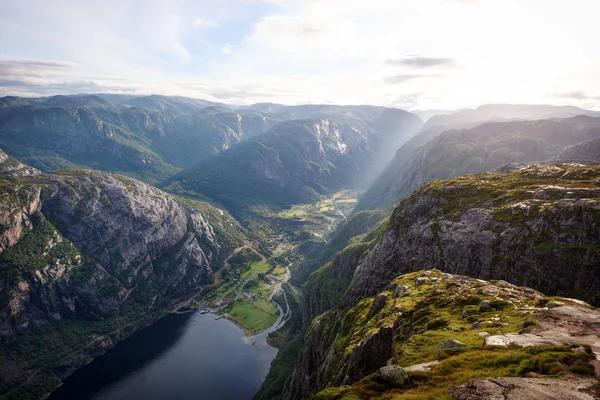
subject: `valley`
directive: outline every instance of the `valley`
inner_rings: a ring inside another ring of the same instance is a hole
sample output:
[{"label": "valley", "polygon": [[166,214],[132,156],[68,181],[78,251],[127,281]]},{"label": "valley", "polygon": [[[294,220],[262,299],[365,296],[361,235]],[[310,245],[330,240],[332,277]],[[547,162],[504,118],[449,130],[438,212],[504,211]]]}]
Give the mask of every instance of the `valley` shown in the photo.
[{"label": "valley", "polygon": [[[597,367],[594,322],[599,290],[598,184],[600,174],[595,149],[600,133],[598,117],[575,115],[580,110],[541,106],[531,112],[551,118],[523,122],[523,107],[498,107],[434,119],[424,127],[416,115],[385,107],[324,105],[232,108],[222,104],[206,104],[180,98],[73,97],[20,101],[3,98],[0,116],[0,144],[14,151],[0,154],[0,398],[38,400],[63,384],[50,397],[120,399],[137,392],[158,400],[168,394],[187,399],[209,387],[212,395],[260,400],[442,398],[469,390],[468,381],[485,386],[488,378],[564,377],[585,386]],[[529,341],[534,333],[547,338],[530,350],[490,348],[502,340]],[[561,323],[585,327],[584,334],[559,340]],[[233,374],[245,383],[236,389],[226,379]],[[50,137],[65,143],[48,152]],[[41,137],[39,147],[27,144],[28,137]],[[206,371],[200,380],[189,371]]]}]

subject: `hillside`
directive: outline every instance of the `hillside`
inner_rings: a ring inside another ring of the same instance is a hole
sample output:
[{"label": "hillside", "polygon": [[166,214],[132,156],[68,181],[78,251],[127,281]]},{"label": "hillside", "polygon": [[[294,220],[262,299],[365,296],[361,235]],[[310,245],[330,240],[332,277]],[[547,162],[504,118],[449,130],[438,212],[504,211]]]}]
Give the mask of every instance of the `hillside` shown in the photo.
[{"label": "hillside", "polygon": [[573,300],[546,296],[529,288],[516,286],[504,281],[488,281],[444,273],[436,269],[401,275],[392,279],[387,287],[375,296],[363,299],[352,308],[325,313],[314,320],[308,332],[300,362],[282,398],[327,400],[342,399],[492,399],[523,400],[564,398],[591,400],[599,395],[595,373],[600,365],[599,331],[594,326],[600,319],[600,312]]},{"label": "hillside", "polygon": [[0,145],[18,159],[44,171],[68,167],[81,166],[111,172],[123,173],[154,183],[167,179],[182,168],[190,166],[250,137],[264,132],[274,124],[266,115],[248,111],[236,112],[227,108],[212,107],[184,108],[190,114],[185,114],[167,107],[128,108],[115,106],[96,96],[54,96],[43,101],[37,100],[36,104],[14,105],[16,100],[12,99],[6,107],[0,108]]},{"label": "hillside", "polygon": [[2,344],[0,370],[0,396],[9,393],[16,398],[38,398],[56,387],[62,378],[113,346],[115,342],[160,318],[173,306],[188,299],[212,281],[212,273],[244,238],[241,228],[226,214],[207,205],[199,211],[148,185],[127,177],[83,170],[66,170],[30,176],[1,176],[0,183],[3,189],[0,201],[0,340]]},{"label": "hillside", "polygon": [[600,119],[587,116],[578,116],[573,118],[532,121],[521,121],[485,123],[470,129],[454,130],[447,131],[427,141],[421,140],[426,144],[414,143],[425,131],[401,147],[386,169],[362,197],[357,210],[372,209],[396,204],[422,184],[435,179],[443,179],[464,174],[485,172],[510,162],[528,162],[554,159],[566,147],[600,137]]}]

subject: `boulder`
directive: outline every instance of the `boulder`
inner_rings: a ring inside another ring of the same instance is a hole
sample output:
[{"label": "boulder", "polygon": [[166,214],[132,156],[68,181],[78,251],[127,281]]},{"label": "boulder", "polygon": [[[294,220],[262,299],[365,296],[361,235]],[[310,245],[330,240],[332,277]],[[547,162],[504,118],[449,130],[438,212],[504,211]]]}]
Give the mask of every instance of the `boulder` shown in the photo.
[{"label": "boulder", "polygon": [[438,346],[437,351],[438,355],[443,351],[448,349],[460,347],[464,347],[467,346],[463,343],[459,341],[453,339],[442,342]]},{"label": "boulder", "polygon": [[401,387],[408,383],[408,376],[406,372],[402,367],[394,365],[389,365],[383,367],[379,369],[376,375],[378,380],[382,382],[390,385],[396,387]]}]

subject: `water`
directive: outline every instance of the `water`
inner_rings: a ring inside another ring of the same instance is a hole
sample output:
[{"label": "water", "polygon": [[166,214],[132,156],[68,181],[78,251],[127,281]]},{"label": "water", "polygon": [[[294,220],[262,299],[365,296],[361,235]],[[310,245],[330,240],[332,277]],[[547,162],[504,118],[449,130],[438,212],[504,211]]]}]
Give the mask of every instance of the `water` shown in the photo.
[{"label": "water", "polygon": [[225,319],[215,320],[214,315],[191,312],[182,314],[171,314],[116,345],[113,349],[77,371],[65,380],[64,384],[49,396],[50,400],[83,400],[87,399],[104,400],[129,400],[134,399],[157,400],[167,399],[190,400],[241,400],[250,399],[259,388],[277,351],[262,341],[245,339],[243,330]]}]

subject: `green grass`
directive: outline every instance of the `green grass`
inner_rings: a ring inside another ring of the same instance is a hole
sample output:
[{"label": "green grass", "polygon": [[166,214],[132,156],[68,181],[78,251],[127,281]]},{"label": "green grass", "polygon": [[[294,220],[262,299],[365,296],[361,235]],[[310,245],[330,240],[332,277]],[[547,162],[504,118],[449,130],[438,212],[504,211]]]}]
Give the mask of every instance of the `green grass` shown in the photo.
[{"label": "green grass", "polygon": [[295,205],[291,208],[286,210],[282,210],[277,213],[277,216],[284,218],[294,218],[306,216],[308,215],[308,212],[300,206]]},{"label": "green grass", "polygon": [[259,332],[268,328],[275,322],[278,316],[278,310],[271,302],[258,301],[254,304],[249,301],[248,299],[240,297],[227,311],[232,318],[234,320],[248,331],[252,333]]}]

